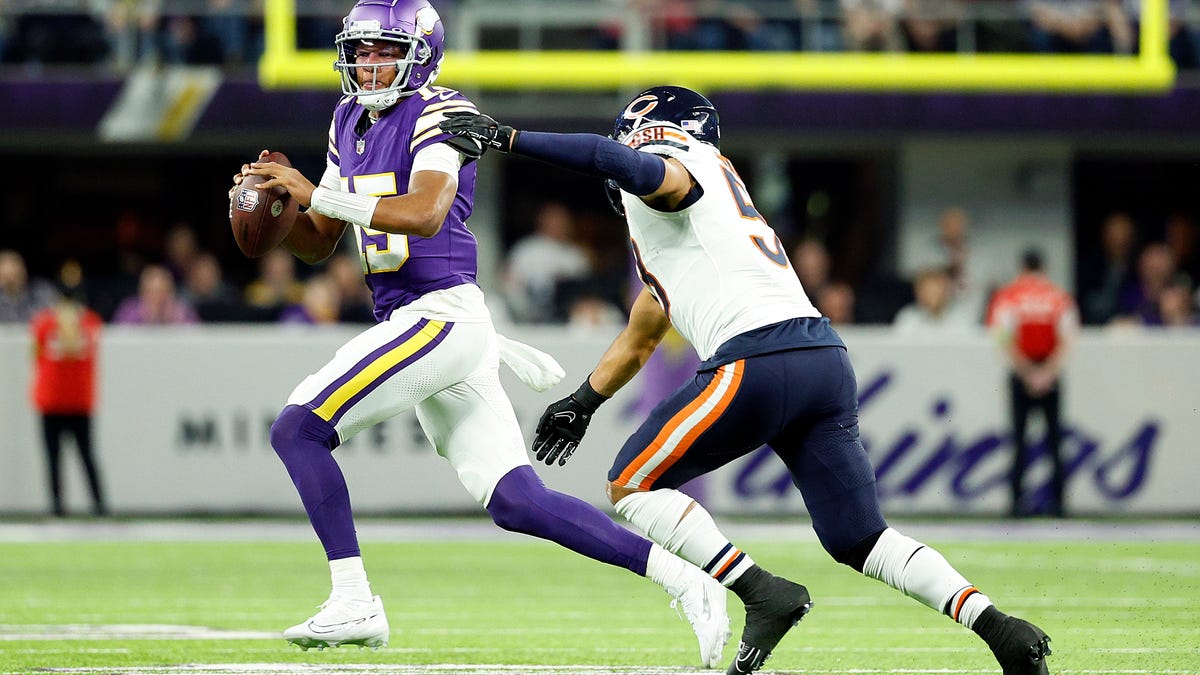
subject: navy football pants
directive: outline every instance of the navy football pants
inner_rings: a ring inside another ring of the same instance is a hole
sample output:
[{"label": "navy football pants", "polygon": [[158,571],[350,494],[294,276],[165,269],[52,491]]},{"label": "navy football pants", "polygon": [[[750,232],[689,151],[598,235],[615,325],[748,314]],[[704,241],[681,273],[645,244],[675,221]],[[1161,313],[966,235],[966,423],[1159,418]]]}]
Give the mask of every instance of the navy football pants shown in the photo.
[{"label": "navy football pants", "polygon": [[766,444],[783,460],[803,498],[822,546],[836,559],[843,560],[854,547],[888,527],[879,509],[874,472],[859,436],[856,380],[846,350],[837,346],[785,351],[752,357],[701,372],[657,406],[621,449],[607,478],[616,485],[638,489],[675,488],[751,452]]}]

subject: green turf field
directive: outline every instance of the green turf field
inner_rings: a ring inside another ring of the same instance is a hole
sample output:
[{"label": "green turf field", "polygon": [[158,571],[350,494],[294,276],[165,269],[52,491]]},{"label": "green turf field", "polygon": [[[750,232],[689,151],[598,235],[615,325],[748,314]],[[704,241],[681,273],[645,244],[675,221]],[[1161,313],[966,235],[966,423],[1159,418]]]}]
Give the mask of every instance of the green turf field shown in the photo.
[{"label": "green turf field", "polygon": [[[364,542],[364,553],[375,590],[383,596],[392,628],[390,647],[377,651],[352,648],[302,652],[276,636],[284,627],[307,618],[328,591],[328,571],[318,544],[314,541],[214,542],[67,541],[43,543],[0,543],[0,672],[183,673],[671,673],[699,671],[698,651],[688,625],[668,607],[669,597],[650,581],[584,559],[542,542],[513,535],[493,541],[436,543]],[[1101,542],[985,543],[971,540],[929,540],[1001,607],[1039,623],[1053,638],[1052,673],[1200,673],[1200,543]],[[972,633],[887,587],[831,562],[815,542],[741,542],[762,565],[809,585],[816,607],[783,642],[764,673],[998,673],[989,652]],[[729,594],[735,636],[725,655],[733,657],[742,617],[736,598]]]}]

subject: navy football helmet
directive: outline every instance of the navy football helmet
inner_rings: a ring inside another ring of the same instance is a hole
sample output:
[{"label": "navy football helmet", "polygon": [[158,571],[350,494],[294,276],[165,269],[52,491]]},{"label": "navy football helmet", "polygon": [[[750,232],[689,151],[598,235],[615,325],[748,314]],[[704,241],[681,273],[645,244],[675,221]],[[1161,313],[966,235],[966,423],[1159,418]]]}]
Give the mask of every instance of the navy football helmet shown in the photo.
[{"label": "navy football helmet", "polygon": [[[617,117],[610,137],[620,143],[633,131],[649,122],[662,121],[674,123],[695,138],[719,149],[720,141],[719,114],[711,102],[704,96],[690,89],[678,86],[665,85],[653,87],[642,92],[629,102]],[[605,180],[605,194],[611,206],[618,215],[625,216],[620,189],[613,180]]]},{"label": "navy football helmet", "polygon": [[[394,105],[399,99],[433,83],[439,72],[444,52],[444,28],[439,15],[427,0],[359,0],[343,20],[343,30],[334,38],[339,56],[333,67],[340,73],[343,94],[356,96],[359,103],[370,110],[379,111]],[[388,42],[398,44],[401,57],[393,63],[358,64],[355,52],[360,43]],[[357,69],[395,67],[398,75],[389,87],[377,90],[365,90],[358,84]]]},{"label": "navy football helmet", "polygon": [[690,89],[677,86],[656,86],[642,92],[626,105],[622,112],[617,116],[611,138],[620,141],[634,130],[650,121],[664,121],[676,124],[692,136],[719,149],[720,141],[719,116],[713,104],[704,96]]}]

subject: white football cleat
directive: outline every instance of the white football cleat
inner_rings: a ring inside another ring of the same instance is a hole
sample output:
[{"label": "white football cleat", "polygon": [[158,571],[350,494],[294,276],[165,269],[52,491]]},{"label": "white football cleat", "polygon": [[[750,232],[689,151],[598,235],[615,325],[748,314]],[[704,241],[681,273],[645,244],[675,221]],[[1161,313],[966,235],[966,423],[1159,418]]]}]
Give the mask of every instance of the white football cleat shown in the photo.
[{"label": "white football cleat", "polygon": [[285,630],[283,636],[290,642],[299,646],[304,650],[314,647],[320,649],[345,645],[356,645],[374,648],[385,647],[388,643],[390,631],[380,596],[374,596],[371,601],[353,600],[332,596],[319,607],[320,611],[308,620]]},{"label": "white football cleat", "polygon": [[681,606],[685,617],[691,625],[699,643],[701,659],[706,668],[720,667],[723,657],[723,649],[732,635],[731,624],[726,607],[726,588],[697,567],[689,565],[682,576],[673,584],[669,584],[665,589],[674,598],[670,605],[677,610]]}]

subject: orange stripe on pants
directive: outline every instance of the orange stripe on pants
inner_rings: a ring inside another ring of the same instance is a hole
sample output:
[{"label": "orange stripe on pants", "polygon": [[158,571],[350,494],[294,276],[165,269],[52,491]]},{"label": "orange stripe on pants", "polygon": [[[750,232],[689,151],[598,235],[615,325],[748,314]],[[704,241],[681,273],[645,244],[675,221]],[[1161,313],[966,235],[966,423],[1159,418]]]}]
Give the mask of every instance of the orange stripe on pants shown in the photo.
[{"label": "orange stripe on pants", "polygon": [[[721,416],[738,391],[745,363],[741,360],[720,367],[713,379],[699,396],[671,418],[649,446],[630,463],[618,478],[617,485],[646,489],[664,472],[668,469],[690,448],[691,444]],[[725,374],[729,374],[728,384],[711,410],[691,428],[664,459],[643,479],[635,485],[631,485],[635,475],[649,465],[675,432],[695,413],[715,398],[727,380]]]}]

